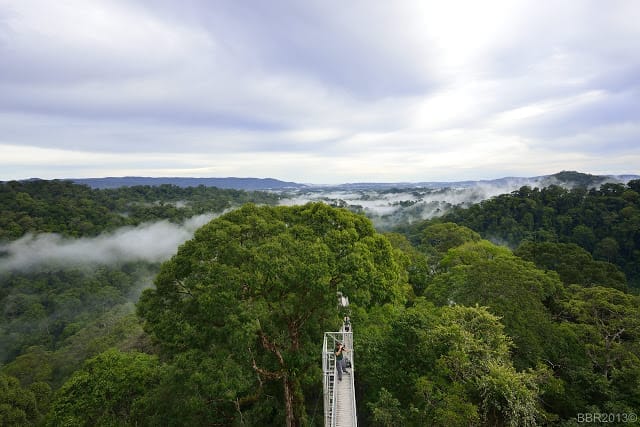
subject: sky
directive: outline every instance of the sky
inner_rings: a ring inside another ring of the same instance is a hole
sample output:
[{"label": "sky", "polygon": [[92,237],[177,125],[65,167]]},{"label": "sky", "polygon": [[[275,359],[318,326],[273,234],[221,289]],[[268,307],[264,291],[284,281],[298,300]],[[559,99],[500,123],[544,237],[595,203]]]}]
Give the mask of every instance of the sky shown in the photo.
[{"label": "sky", "polygon": [[304,183],[457,181],[515,176],[536,176],[568,170],[597,174],[640,174],[640,24],[640,3],[636,0],[564,0],[543,4],[538,1],[448,1],[409,0],[387,1],[181,0],[130,1],[118,0],[0,0],[0,180],[100,177],[112,176],[269,177]]}]

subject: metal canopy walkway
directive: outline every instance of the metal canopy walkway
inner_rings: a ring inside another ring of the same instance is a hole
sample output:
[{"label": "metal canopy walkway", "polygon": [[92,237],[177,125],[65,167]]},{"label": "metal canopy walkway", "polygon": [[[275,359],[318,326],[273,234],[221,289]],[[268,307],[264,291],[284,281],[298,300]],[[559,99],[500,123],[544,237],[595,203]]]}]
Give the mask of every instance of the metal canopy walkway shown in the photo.
[{"label": "metal canopy walkway", "polygon": [[[325,332],[323,346],[323,375],[324,397],[324,427],[357,427],[356,405],[354,381],[355,367],[353,349],[353,332],[349,327],[346,332],[344,324],[339,332]],[[350,360],[349,374],[343,374],[342,381],[338,381],[336,362],[335,349],[337,342],[341,342],[348,350],[345,356]]]}]

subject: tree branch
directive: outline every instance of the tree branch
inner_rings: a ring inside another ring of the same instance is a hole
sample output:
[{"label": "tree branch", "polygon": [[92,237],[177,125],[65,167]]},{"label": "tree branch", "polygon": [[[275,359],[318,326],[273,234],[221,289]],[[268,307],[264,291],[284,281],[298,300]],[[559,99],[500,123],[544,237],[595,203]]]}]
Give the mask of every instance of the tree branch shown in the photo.
[{"label": "tree branch", "polygon": [[275,344],[275,343],[270,342],[266,335],[265,335],[263,331],[259,331],[261,342],[264,348],[275,354],[278,359],[280,366],[284,367],[285,366],[284,359],[280,351]]},{"label": "tree branch", "polygon": [[266,378],[271,379],[280,379],[284,376],[283,372],[271,372],[257,366],[255,359],[252,359],[252,366],[255,371]]}]

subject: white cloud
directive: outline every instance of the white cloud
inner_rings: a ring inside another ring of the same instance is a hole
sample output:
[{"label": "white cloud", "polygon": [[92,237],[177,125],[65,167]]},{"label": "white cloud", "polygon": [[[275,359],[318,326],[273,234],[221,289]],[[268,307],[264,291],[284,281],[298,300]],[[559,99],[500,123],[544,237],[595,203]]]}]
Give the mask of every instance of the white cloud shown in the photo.
[{"label": "white cloud", "polygon": [[[614,154],[606,150],[602,128],[624,129],[624,141],[638,140],[638,98],[640,54],[635,46],[640,35],[640,10],[633,1],[614,1],[605,8],[597,1],[566,1],[547,9],[532,1],[446,2],[273,2],[248,6],[229,1],[143,4],[120,1],[43,2],[29,0],[0,3],[0,92],[1,179],[17,178],[121,175],[268,176],[303,182],[396,181],[496,177],[505,174],[544,174],[551,165],[590,172],[596,157],[608,172],[637,172],[631,146],[624,150],[620,141]],[[575,141],[588,141],[601,151],[581,151]]]},{"label": "white cloud", "polygon": [[72,239],[53,234],[26,235],[19,239],[0,247],[0,251],[4,254],[0,261],[0,271],[29,269],[62,265],[109,264],[140,261],[157,262],[164,261],[176,253],[178,246],[192,237],[195,230],[212,219],[214,215],[209,214],[193,217],[180,226],[166,221],[144,224],[138,227],[127,227],[97,237]]},{"label": "white cloud", "polygon": [[600,90],[591,90],[586,92],[564,97],[551,99],[526,105],[506,111],[498,113],[493,121],[492,125],[502,128],[516,128],[524,121],[537,118],[541,116],[553,114],[562,114],[574,109],[601,101],[606,98],[607,94]]},{"label": "white cloud", "polygon": [[[112,1],[97,1],[89,3],[81,0],[47,3],[36,0],[25,0],[18,2],[6,2],[0,5],[5,29],[1,35],[3,40],[12,42],[6,49],[12,60],[8,65],[16,67],[15,71],[23,71],[32,76],[36,71],[40,80],[46,82],[55,76],[57,82],[66,80],[70,83],[91,81],[99,82],[139,76],[160,69],[164,72],[190,60],[196,48],[215,51],[215,47],[206,34],[175,22],[164,22],[132,3],[120,3]],[[39,65],[46,67],[43,71],[28,69]]]}]

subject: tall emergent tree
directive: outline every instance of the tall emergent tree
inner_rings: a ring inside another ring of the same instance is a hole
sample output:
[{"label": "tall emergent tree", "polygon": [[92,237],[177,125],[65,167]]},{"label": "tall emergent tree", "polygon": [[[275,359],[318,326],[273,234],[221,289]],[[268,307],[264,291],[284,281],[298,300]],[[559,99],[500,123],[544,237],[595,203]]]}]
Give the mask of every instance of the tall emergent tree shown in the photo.
[{"label": "tall emergent tree", "polygon": [[[294,426],[307,422],[305,397],[316,396],[320,388],[319,347],[324,331],[338,327],[337,292],[348,295],[353,305],[364,307],[402,300],[407,290],[406,275],[393,248],[385,237],[376,233],[369,220],[345,210],[317,204],[292,207],[260,207],[249,205],[214,220],[196,232],[194,238],[183,245],[172,259],[164,264],[156,280],[156,288],[145,291],[138,306],[148,331],[158,340],[166,356],[180,362],[191,387],[197,387],[197,403],[189,392],[190,414],[201,413],[203,422],[225,424],[235,422]],[[193,374],[200,372],[196,382]]]}]

